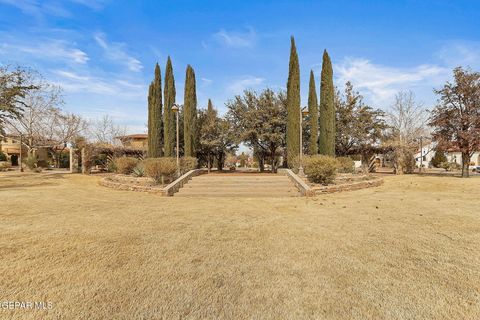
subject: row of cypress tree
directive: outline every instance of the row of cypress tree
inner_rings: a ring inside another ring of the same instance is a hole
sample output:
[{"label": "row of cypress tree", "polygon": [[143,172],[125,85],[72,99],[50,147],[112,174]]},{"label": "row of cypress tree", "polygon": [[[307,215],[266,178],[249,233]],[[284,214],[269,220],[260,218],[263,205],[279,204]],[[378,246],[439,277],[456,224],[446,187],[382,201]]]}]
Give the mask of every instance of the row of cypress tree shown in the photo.
[{"label": "row of cypress tree", "polygon": [[[175,116],[172,107],[175,103],[176,95],[175,83],[172,64],[170,57],[168,57],[165,72],[163,95],[163,104],[162,101],[162,81],[160,68],[157,62],[155,67],[154,78],[149,87],[148,100],[148,149],[147,153],[148,157],[159,157],[166,156],[171,157],[175,155],[176,133],[176,129]],[[184,156],[192,157],[196,155],[195,145],[196,137],[196,127],[197,107],[196,86],[195,73],[192,67],[188,65],[186,71],[184,99],[183,114],[183,120]]]},{"label": "row of cypress tree", "polygon": [[[320,90],[320,105],[318,105],[315,82],[313,71],[310,71],[309,91],[308,100],[308,109],[310,125],[310,138],[308,152],[312,155],[319,153],[324,155],[335,156],[335,115],[334,96],[333,71],[330,57],[325,49],[323,56]],[[289,68],[289,73],[287,85],[287,163],[292,164],[300,152],[300,118],[301,114],[300,87],[300,74],[299,61],[294,38],[292,35],[291,40],[291,44]]]}]

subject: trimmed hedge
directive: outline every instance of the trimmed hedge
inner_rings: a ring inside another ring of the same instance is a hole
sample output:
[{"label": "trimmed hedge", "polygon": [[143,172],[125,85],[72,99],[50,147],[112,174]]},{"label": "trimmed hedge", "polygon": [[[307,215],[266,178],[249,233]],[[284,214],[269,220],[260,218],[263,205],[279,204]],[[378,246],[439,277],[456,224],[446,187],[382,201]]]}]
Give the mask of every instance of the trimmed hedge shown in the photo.
[{"label": "trimmed hedge", "polygon": [[181,174],[183,174],[189,171],[197,168],[197,163],[198,165],[197,159],[194,157],[183,157],[181,158],[180,159],[180,168]]},{"label": "trimmed hedge", "polygon": [[316,155],[314,156],[310,156],[304,157],[304,169],[306,174],[308,178],[311,182],[318,183],[326,185],[333,182],[336,176],[337,171],[339,166],[339,162],[333,157],[328,156],[324,155]]},{"label": "trimmed hedge", "polygon": [[162,158],[149,158],[143,161],[144,171],[147,176],[152,178],[157,183],[165,184],[165,178],[170,180],[174,178],[176,174],[177,170],[176,159],[169,157],[164,157]]},{"label": "trimmed hedge", "polygon": [[354,173],[355,169],[354,168],[354,161],[349,157],[337,157],[336,159],[338,163],[338,172],[343,173]]},{"label": "trimmed hedge", "polygon": [[115,158],[115,163],[117,172],[121,174],[131,174],[138,163],[138,159],[131,157],[120,157],[116,159]]}]

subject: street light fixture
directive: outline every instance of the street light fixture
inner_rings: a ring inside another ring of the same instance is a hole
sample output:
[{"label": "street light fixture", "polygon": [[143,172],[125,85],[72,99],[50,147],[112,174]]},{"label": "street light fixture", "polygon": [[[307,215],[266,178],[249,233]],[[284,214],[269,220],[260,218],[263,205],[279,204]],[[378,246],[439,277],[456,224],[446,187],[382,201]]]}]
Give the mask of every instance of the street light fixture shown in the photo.
[{"label": "street light fixture", "polygon": [[178,105],[174,103],[171,109],[175,114],[176,116],[176,156],[177,172],[177,176],[180,176],[180,172],[179,155],[179,109],[180,109]]},{"label": "street light fixture", "polygon": [[308,109],[307,107],[303,107],[305,108],[301,109],[300,116],[300,124],[299,128],[300,138],[300,160],[298,176],[303,177],[305,176],[303,166],[303,117],[304,117],[308,115]]}]

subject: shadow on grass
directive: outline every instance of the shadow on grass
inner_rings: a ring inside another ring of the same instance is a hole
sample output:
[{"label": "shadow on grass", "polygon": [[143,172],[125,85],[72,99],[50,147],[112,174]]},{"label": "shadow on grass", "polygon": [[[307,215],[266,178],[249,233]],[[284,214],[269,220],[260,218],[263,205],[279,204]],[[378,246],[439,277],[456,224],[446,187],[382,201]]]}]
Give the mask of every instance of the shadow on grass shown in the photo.
[{"label": "shadow on grass", "polygon": [[[18,173],[9,174],[0,180],[0,190],[4,189],[13,190],[17,190],[34,187],[45,186],[53,186],[58,184],[55,181],[66,179],[65,178],[63,173],[22,173],[18,172]],[[23,178],[27,178],[34,181],[24,181]]]}]

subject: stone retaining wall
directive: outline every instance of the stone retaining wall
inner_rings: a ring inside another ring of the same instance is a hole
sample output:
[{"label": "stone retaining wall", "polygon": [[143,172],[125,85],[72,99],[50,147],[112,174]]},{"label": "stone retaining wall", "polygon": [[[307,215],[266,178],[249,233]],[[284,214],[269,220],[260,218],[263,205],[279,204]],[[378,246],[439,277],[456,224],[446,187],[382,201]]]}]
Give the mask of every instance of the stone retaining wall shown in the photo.
[{"label": "stone retaining wall", "polygon": [[323,186],[317,186],[312,188],[312,190],[316,195],[320,194],[331,193],[346,191],[350,191],[379,186],[383,184],[384,180],[380,177],[376,177],[376,178],[369,180],[343,184],[339,185]]},{"label": "stone retaining wall", "polygon": [[143,192],[148,192],[158,194],[164,196],[166,195],[163,187],[155,186],[136,185],[130,183],[141,183],[140,180],[144,183],[151,181],[151,179],[142,177],[133,177],[118,175],[112,176],[107,176],[103,178],[98,183],[103,186],[118,190],[136,191]]}]

